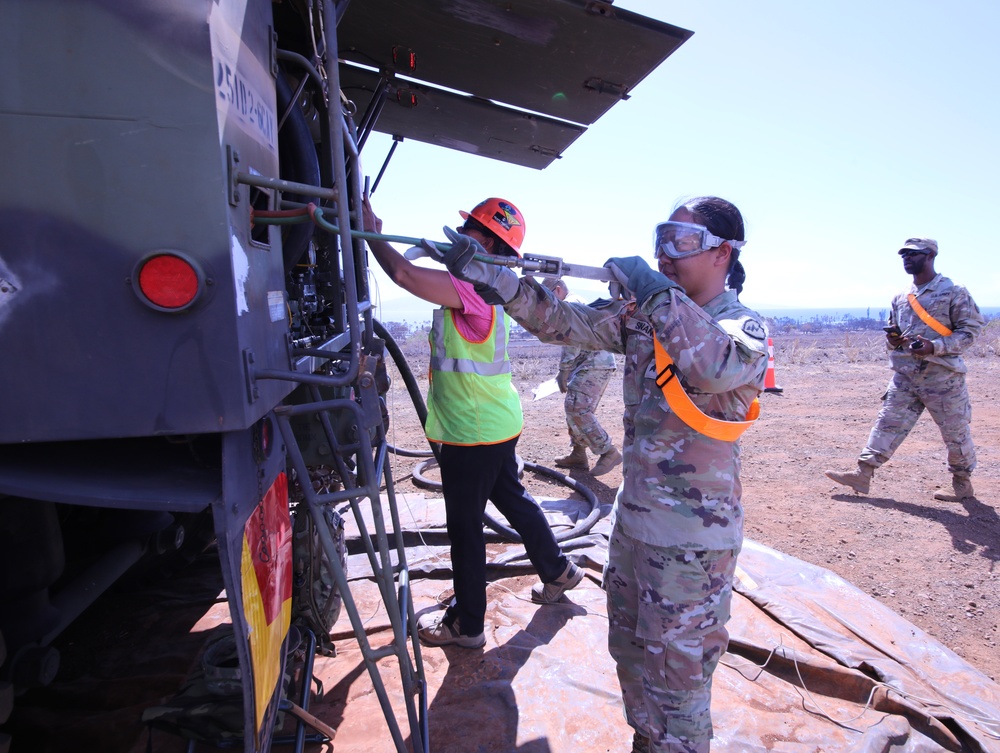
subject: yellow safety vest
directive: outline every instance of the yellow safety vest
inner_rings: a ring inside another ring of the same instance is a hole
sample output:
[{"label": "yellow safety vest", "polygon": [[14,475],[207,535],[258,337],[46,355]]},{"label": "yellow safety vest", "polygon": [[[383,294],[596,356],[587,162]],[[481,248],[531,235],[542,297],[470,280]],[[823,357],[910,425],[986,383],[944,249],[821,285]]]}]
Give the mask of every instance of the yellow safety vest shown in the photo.
[{"label": "yellow safety vest", "polygon": [[429,440],[452,445],[481,445],[505,442],[519,435],[524,425],[520,399],[511,379],[511,366],[507,352],[510,320],[500,306],[494,306],[491,332],[483,342],[472,342],[464,338],[456,327],[451,308],[435,309],[429,338],[431,347],[425,432]]},{"label": "yellow safety vest", "polygon": [[757,419],[760,413],[759,399],[755,398],[749,408],[744,421],[728,421],[714,418],[702,412],[685,391],[678,377],[677,366],[654,334],[653,340],[657,374],[656,381],[672,411],[688,426],[699,433],[714,439],[730,442],[736,441]]},{"label": "yellow safety vest", "polygon": [[923,322],[937,333],[943,336],[953,335],[953,331],[933,317],[918,301],[916,295],[911,293],[907,295],[907,299],[912,309]]}]

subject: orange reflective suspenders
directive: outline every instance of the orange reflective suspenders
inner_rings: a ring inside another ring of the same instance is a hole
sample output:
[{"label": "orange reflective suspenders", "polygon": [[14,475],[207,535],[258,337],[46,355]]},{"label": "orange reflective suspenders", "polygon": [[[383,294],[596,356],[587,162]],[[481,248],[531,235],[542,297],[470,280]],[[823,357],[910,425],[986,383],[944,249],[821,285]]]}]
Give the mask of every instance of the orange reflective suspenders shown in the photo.
[{"label": "orange reflective suspenders", "polygon": [[943,336],[953,335],[953,331],[933,317],[918,301],[915,295],[911,293],[907,295],[907,299],[912,309],[923,322],[937,333]]},{"label": "orange reflective suspenders", "polygon": [[685,391],[678,378],[674,362],[654,334],[653,339],[657,373],[656,382],[661,389],[668,404],[672,410],[687,426],[701,434],[722,441],[734,442],[756,421],[760,413],[759,399],[755,398],[749,407],[745,421],[728,421],[714,418],[702,412]]}]

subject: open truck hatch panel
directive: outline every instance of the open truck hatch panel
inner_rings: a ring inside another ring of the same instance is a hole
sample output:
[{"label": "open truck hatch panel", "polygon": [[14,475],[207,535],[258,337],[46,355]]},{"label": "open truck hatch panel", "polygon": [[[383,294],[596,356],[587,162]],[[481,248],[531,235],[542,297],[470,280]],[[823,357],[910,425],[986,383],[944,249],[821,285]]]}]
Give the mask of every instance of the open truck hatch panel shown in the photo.
[{"label": "open truck hatch panel", "polygon": [[[386,103],[375,126],[376,130],[393,135],[537,169],[544,169],[587,129],[583,126],[501,106],[485,100],[396,78],[389,86]],[[341,79],[343,92],[364,111],[380,83],[380,75],[372,70],[345,65],[341,65]]]},{"label": "open truck hatch panel", "polygon": [[346,94],[364,112],[378,87],[378,71],[394,75],[385,107],[374,128],[378,131],[540,169],[551,163],[590,125],[610,109],[691,36],[692,32],[601,2],[566,0],[503,2],[496,0],[427,0],[417,3],[400,0],[351,2],[338,29],[342,59],[370,68],[366,76],[351,65],[341,65]]}]

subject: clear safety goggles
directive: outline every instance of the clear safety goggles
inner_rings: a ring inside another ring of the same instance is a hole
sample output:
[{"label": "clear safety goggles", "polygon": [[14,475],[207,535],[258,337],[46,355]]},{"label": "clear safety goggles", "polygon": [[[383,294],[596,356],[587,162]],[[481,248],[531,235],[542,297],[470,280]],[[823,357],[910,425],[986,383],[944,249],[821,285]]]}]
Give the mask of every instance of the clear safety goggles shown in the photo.
[{"label": "clear safety goggles", "polygon": [[657,225],[654,234],[654,254],[657,259],[663,256],[673,259],[682,259],[719,246],[726,242],[731,243],[733,247],[739,249],[745,245],[745,241],[728,240],[711,234],[706,227],[698,224],[670,221],[666,221]]}]

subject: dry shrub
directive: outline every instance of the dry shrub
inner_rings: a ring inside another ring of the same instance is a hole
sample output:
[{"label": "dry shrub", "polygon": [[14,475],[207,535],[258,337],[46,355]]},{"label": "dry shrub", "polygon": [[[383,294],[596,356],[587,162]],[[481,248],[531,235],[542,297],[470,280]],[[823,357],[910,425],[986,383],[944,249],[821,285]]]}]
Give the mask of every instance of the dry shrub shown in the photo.
[{"label": "dry shrub", "polygon": [[1000,354],[1000,319],[994,318],[987,322],[975,343],[966,351],[966,355],[981,357],[992,357]]},{"label": "dry shrub", "polygon": [[833,362],[864,363],[883,360],[886,356],[884,334],[865,331],[845,332],[833,330],[814,332],[805,332],[774,338],[776,364],[782,362],[796,365],[825,364]]},{"label": "dry shrub", "polygon": [[803,364],[814,363],[819,359],[819,349],[816,343],[812,341],[805,343],[801,337],[795,337],[788,346],[783,346],[780,342],[775,344],[775,360],[799,365]]},{"label": "dry shrub", "polygon": [[561,347],[542,343],[536,340],[520,340],[511,342],[508,347],[508,352],[510,357],[515,378],[535,383],[547,380],[556,376],[558,369]]},{"label": "dry shrub", "polygon": [[861,350],[857,343],[857,338],[854,343],[856,344],[852,345],[851,338],[851,333],[845,331],[843,342],[843,354],[848,363],[859,363]]},{"label": "dry shrub", "polygon": [[[776,362],[800,365],[836,362],[857,363],[888,362],[888,354],[884,332],[863,330],[847,332],[831,330],[814,332],[790,332],[773,338]],[[988,321],[975,342],[962,354],[968,358],[988,358],[1000,355],[1000,317]]]},{"label": "dry shrub", "polygon": [[830,357],[837,358],[848,363],[867,363],[881,361],[886,358],[885,336],[882,332],[860,331],[844,332],[840,341],[830,345]]},{"label": "dry shrub", "polygon": [[529,381],[544,381],[555,376],[558,369],[558,362],[550,357],[542,357],[526,355],[520,355],[512,359],[512,367],[517,378]]}]

